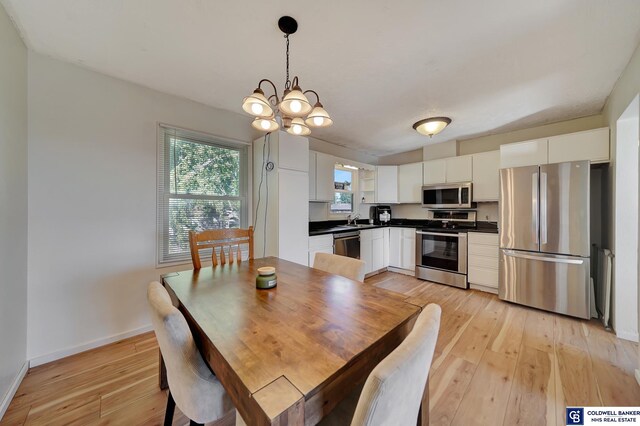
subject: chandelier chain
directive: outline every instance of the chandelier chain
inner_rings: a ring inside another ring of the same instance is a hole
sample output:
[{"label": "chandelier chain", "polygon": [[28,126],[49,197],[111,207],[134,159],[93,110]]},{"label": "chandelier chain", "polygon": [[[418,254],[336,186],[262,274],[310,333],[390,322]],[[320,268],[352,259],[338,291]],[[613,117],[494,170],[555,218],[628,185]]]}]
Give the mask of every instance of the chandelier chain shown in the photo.
[{"label": "chandelier chain", "polygon": [[289,34],[285,34],[286,44],[286,76],[285,89],[289,89],[291,86],[289,75]]}]

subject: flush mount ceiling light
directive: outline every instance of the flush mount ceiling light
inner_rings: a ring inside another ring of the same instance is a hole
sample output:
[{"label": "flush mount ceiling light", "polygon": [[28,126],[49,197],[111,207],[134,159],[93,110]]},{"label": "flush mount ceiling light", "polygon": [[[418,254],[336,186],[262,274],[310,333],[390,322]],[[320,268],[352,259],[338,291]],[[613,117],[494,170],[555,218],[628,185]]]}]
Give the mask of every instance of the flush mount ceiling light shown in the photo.
[{"label": "flush mount ceiling light", "polygon": [[431,137],[441,132],[447,125],[451,123],[451,119],[447,117],[433,117],[418,121],[413,125],[413,129],[414,129],[419,133]]},{"label": "flush mount ceiling light", "polygon": [[[311,134],[311,128],[327,127],[332,125],[333,121],[320,102],[318,94],[312,90],[307,90],[303,92],[299,85],[297,75],[290,81],[289,76],[289,36],[297,31],[298,25],[294,18],[287,16],[282,16],[278,22],[279,29],[285,34],[286,44],[286,80],[282,97],[278,97],[278,91],[274,83],[267,79],[260,80],[258,86],[250,96],[244,98],[242,107],[245,112],[255,117],[252,126],[260,131],[269,132],[275,131],[281,126],[290,134],[303,136]],[[267,97],[262,89],[262,83],[269,83],[274,93]],[[315,95],[316,103],[312,106],[307,97],[308,92]]]}]

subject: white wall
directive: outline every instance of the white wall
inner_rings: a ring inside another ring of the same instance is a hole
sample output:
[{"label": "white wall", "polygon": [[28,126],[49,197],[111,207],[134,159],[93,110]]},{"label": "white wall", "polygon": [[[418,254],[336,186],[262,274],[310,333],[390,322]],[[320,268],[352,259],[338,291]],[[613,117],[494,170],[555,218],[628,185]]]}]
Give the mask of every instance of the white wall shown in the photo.
[{"label": "white wall", "polygon": [[[29,150],[29,213],[28,358],[41,362],[71,353],[106,339],[119,337],[148,326],[145,292],[147,283],[172,269],[156,269],[156,133],[158,122],[250,142],[253,138],[249,118],[151,90],[29,52]],[[174,269],[187,269],[188,264]]]},{"label": "white wall", "polygon": [[0,269],[1,273],[0,284],[0,419],[15,389],[13,385],[26,362],[27,330],[27,133],[27,50],[2,6],[0,6]]},{"label": "white wall", "polygon": [[616,197],[615,218],[616,227],[615,238],[615,284],[616,288],[614,300],[615,307],[614,324],[618,337],[638,341],[638,312],[637,302],[638,280],[638,200],[639,158],[638,143],[639,139],[638,106],[637,98],[616,123],[617,130],[616,171],[615,181],[618,188],[625,188],[624,196]]},{"label": "white wall", "polygon": [[[616,237],[616,229],[618,225],[616,221],[616,201],[618,193],[615,182],[616,171],[620,155],[617,145],[617,122],[631,102],[640,92],[640,44],[613,89],[603,109],[603,115],[610,130],[610,151],[611,155],[610,172],[612,187],[609,193],[609,210],[610,224],[608,232],[609,246],[613,248],[617,246]],[[618,310],[618,304],[614,302],[613,311],[613,327],[621,338],[632,330],[638,336],[638,323],[630,324],[639,316],[637,312],[632,318]],[[618,255],[614,250],[614,266],[613,297],[614,301],[631,297],[631,293],[627,293],[617,279]],[[637,175],[629,178],[637,179]],[[637,290],[637,281],[636,288],[634,294]]]}]

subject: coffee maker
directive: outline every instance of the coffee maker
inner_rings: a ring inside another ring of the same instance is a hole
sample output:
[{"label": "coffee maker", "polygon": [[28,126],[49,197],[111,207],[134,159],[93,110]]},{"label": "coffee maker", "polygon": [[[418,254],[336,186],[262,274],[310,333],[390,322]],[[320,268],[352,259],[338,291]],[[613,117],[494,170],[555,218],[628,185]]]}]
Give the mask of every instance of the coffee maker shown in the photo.
[{"label": "coffee maker", "polygon": [[388,205],[378,205],[370,207],[369,217],[373,222],[375,224],[379,225],[388,223],[391,219],[391,207]]}]

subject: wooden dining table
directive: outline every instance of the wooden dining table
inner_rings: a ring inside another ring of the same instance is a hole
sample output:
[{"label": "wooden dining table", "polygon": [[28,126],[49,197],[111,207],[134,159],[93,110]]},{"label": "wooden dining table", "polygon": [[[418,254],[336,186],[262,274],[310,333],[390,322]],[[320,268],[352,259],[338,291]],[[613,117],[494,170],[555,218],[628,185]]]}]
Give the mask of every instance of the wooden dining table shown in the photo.
[{"label": "wooden dining table", "polygon": [[[175,305],[184,314],[203,357],[229,394],[238,411],[248,425],[315,425],[353,390],[364,382],[373,368],[402,342],[413,326],[422,307],[406,302],[406,296],[370,285],[273,257],[269,257],[163,275],[162,280]],[[268,290],[256,289],[255,283],[258,267],[275,266],[278,286]],[[425,389],[417,424],[428,425],[428,393]],[[165,368],[161,361],[161,387],[167,387]]]}]

